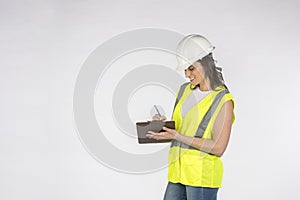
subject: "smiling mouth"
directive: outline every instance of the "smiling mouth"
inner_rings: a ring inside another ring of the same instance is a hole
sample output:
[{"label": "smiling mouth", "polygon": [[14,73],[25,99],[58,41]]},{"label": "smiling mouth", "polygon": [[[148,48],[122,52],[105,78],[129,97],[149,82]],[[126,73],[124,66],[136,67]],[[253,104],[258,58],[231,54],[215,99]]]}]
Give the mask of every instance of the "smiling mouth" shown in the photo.
[{"label": "smiling mouth", "polygon": [[191,83],[194,79],[195,81],[195,78],[190,78]]}]

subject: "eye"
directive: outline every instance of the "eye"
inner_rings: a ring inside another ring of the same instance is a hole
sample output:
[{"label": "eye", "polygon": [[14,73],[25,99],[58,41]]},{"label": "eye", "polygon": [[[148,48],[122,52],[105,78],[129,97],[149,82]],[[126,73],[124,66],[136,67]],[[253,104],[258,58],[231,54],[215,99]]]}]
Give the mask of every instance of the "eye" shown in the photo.
[{"label": "eye", "polygon": [[192,71],[196,68],[195,67],[191,65],[191,66],[188,67],[188,70]]}]

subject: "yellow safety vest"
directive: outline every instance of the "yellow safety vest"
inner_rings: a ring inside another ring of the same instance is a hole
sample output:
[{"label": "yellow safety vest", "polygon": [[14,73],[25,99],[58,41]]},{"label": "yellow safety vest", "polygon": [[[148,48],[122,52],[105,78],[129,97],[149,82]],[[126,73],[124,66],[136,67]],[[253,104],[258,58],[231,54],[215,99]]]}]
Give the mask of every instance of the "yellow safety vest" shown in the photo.
[{"label": "yellow safety vest", "polygon": [[[169,153],[169,160],[168,181],[175,183],[180,183],[185,185],[215,188],[221,188],[223,172],[223,165],[220,157],[204,152],[173,139]],[[234,101],[233,97],[224,86],[218,87],[209,94],[196,105],[189,110],[183,119],[181,112],[181,107],[192,91],[190,83],[186,83],[181,86],[177,96],[172,118],[175,122],[175,129],[180,133],[187,136],[198,137],[208,139],[212,139],[212,131],[214,122],[222,106],[226,101],[230,100]]]}]

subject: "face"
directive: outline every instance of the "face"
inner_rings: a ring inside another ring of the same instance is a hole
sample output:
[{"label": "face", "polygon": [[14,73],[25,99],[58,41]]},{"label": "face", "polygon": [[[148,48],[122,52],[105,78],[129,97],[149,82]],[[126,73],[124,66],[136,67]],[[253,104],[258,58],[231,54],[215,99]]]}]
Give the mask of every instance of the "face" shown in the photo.
[{"label": "face", "polygon": [[201,85],[205,85],[205,73],[203,67],[200,62],[196,62],[194,63],[186,69],[185,70],[185,74],[186,78],[189,78],[192,85],[194,85],[194,86],[199,84]]}]

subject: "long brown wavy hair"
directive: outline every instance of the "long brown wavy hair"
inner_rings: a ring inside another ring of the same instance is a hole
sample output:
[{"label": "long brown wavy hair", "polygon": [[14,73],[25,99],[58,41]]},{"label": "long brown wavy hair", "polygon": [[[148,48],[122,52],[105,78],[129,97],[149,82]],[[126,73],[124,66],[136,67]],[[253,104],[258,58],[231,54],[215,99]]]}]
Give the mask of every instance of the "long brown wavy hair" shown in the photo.
[{"label": "long brown wavy hair", "polygon": [[208,55],[197,61],[198,62],[202,65],[205,72],[205,78],[209,77],[208,78],[210,82],[210,85],[213,90],[219,86],[224,86],[228,91],[228,89],[223,78],[222,72],[222,68],[216,66],[216,62],[213,57],[212,53],[208,54]]}]

